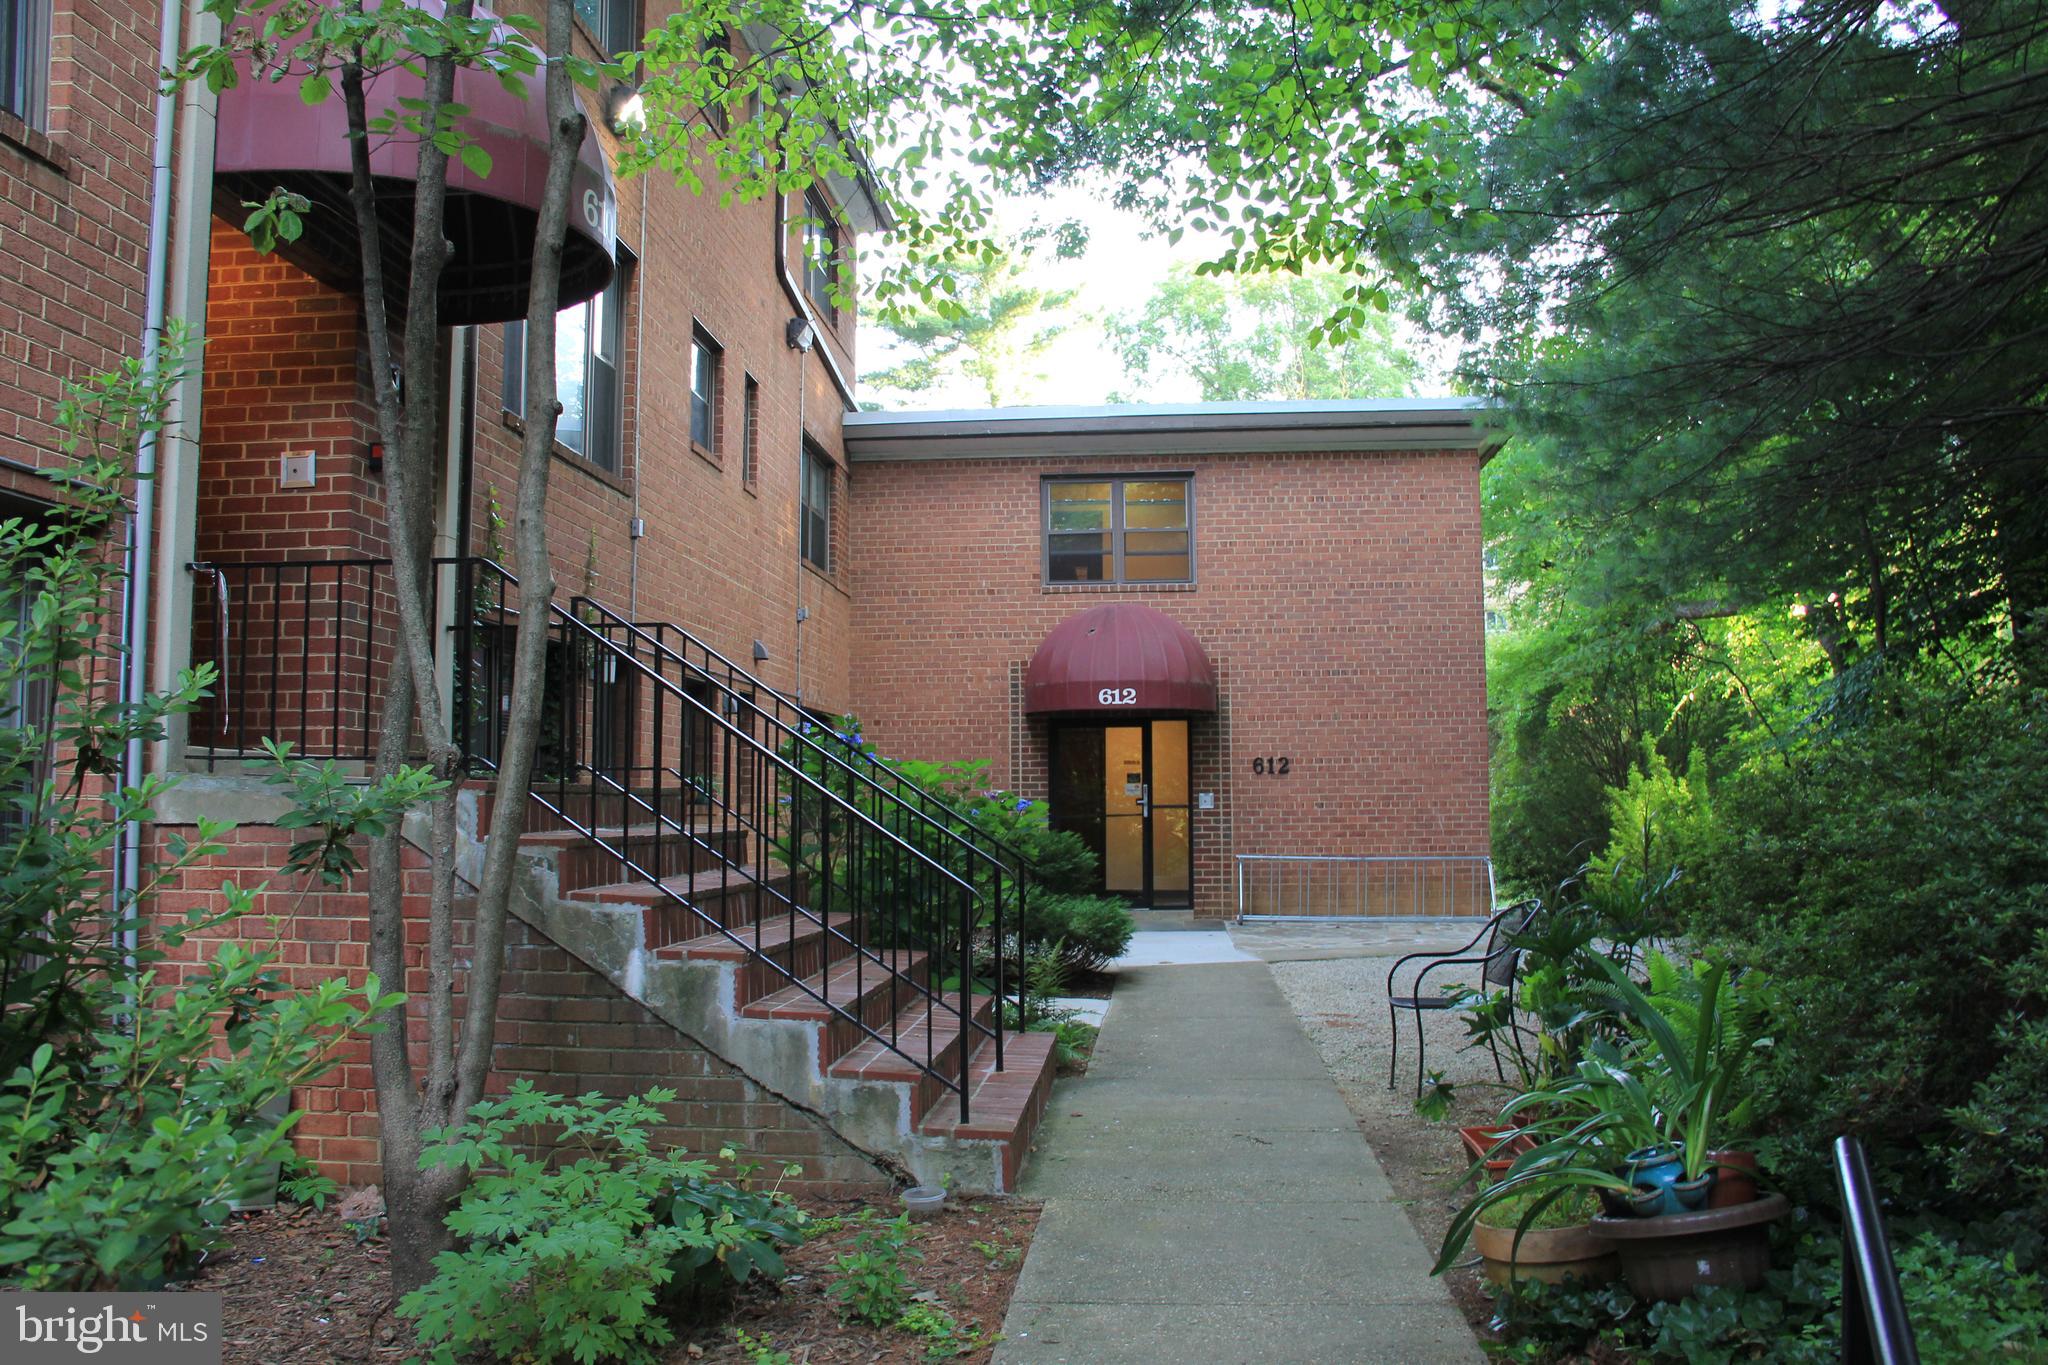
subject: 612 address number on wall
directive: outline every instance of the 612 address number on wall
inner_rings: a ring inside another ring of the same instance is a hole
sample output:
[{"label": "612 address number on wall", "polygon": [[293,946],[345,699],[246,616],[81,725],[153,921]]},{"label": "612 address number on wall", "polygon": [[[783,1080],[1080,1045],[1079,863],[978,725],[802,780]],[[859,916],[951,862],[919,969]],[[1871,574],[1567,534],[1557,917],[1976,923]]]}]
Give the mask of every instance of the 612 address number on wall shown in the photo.
[{"label": "612 address number on wall", "polygon": [[1286,756],[1278,757],[1255,757],[1252,762],[1252,769],[1255,775],[1273,776],[1275,777],[1287,775],[1291,769],[1291,758]]}]

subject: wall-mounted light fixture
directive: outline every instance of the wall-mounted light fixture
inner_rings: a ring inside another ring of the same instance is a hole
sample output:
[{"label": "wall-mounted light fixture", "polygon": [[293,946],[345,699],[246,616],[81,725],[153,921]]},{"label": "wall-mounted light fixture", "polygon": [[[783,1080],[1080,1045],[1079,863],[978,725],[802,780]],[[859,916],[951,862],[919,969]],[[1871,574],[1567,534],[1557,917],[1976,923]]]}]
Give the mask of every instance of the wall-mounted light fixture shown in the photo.
[{"label": "wall-mounted light fixture", "polygon": [[606,122],[614,133],[622,136],[644,130],[646,123],[645,105],[642,93],[636,86],[620,83],[609,87],[606,98]]},{"label": "wall-mounted light fixture", "polygon": [[816,341],[816,329],[807,317],[797,317],[789,320],[786,329],[786,342],[791,349],[801,352],[808,352]]},{"label": "wall-mounted light fixture", "polygon": [[752,644],[752,660],[757,664],[769,661],[770,654],[763,642],[757,639]]}]

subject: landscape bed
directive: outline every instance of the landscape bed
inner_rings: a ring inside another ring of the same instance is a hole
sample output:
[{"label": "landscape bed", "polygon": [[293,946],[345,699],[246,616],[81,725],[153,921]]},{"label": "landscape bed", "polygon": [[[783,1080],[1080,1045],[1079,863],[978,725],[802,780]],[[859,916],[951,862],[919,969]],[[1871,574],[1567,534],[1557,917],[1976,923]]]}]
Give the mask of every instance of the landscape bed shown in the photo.
[{"label": "landscape bed", "polygon": [[[828,1289],[836,1277],[831,1265],[894,1208],[878,1210],[872,1222],[857,1221],[869,1205],[857,1200],[800,1200],[825,1228],[786,1257],[791,1274],[779,1287],[756,1282],[739,1292],[720,1322],[681,1330],[664,1358],[671,1361],[752,1362],[758,1358],[736,1335],[742,1331],[769,1354],[784,1352],[792,1362],[920,1362],[939,1358],[982,1363],[990,1358],[1040,1211],[1035,1203],[1013,1199],[962,1199],[914,1225],[915,1238],[902,1264],[921,1302],[950,1315],[961,1327],[953,1347],[909,1331],[845,1321]],[[224,1365],[269,1365],[273,1362],[397,1362],[419,1354],[407,1325],[388,1310],[388,1256],[381,1237],[364,1236],[330,1210],[282,1204],[276,1209],[235,1218],[227,1247],[213,1253],[188,1287],[223,1294]]]}]

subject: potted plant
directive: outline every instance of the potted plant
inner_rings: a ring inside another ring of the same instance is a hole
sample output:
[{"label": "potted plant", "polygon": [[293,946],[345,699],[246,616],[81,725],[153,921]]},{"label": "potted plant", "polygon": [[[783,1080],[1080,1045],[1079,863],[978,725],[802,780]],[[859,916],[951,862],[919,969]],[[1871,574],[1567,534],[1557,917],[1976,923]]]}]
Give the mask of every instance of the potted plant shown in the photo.
[{"label": "potted plant", "polygon": [[1587,1286],[1607,1283],[1618,1277],[1619,1267],[1611,1246],[1593,1236],[1588,1223],[1601,1207],[1589,1190],[1579,1188],[1549,1203],[1524,1224],[1524,1217],[1536,1196],[1529,1192],[1497,1202],[1481,1213],[1472,1230],[1472,1242],[1484,1261],[1483,1272],[1492,1283],[1504,1286],[1522,1279],[1557,1285],[1571,1279]]},{"label": "potted plant", "polygon": [[1785,1211],[1783,1199],[1753,1201],[1739,1210],[1703,1210],[1718,1169],[1711,1153],[1742,1125],[1748,1102],[1734,1099],[1747,1058],[1758,1041],[1745,1004],[1725,1002],[1726,965],[1706,962],[1687,972],[1652,954],[1650,995],[1611,961],[1598,963],[1601,978],[1589,991],[1596,1005],[1627,1024],[1623,1038],[1594,1037],[1572,1068],[1509,1101],[1503,1112],[1538,1115],[1512,1132],[1533,1142],[1495,1183],[1482,1187],[1454,1218],[1436,1268],[1446,1269],[1481,1222],[1500,1223],[1493,1210],[1514,1201],[1517,1235],[1524,1238],[1555,1202],[1591,1190],[1609,1207],[1588,1225],[1615,1245],[1623,1273],[1645,1298],[1687,1293],[1673,1277],[1690,1264],[1691,1285],[1754,1282],[1760,1248],[1767,1262],[1766,1224]]}]

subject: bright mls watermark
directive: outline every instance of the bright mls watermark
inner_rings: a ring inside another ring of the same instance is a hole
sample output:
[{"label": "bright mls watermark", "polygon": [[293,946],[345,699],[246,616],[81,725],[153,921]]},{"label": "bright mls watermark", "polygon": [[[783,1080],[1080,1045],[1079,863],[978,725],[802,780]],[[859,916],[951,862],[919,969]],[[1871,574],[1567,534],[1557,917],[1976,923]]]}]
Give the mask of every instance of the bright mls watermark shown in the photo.
[{"label": "bright mls watermark", "polygon": [[220,1365],[221,1297],[216,1293],[161,1292],[82,1294],[38,1293],[0,1293],[0,1359],[11,1365],[44,1365],[88,1359],[108,1365]]}]

